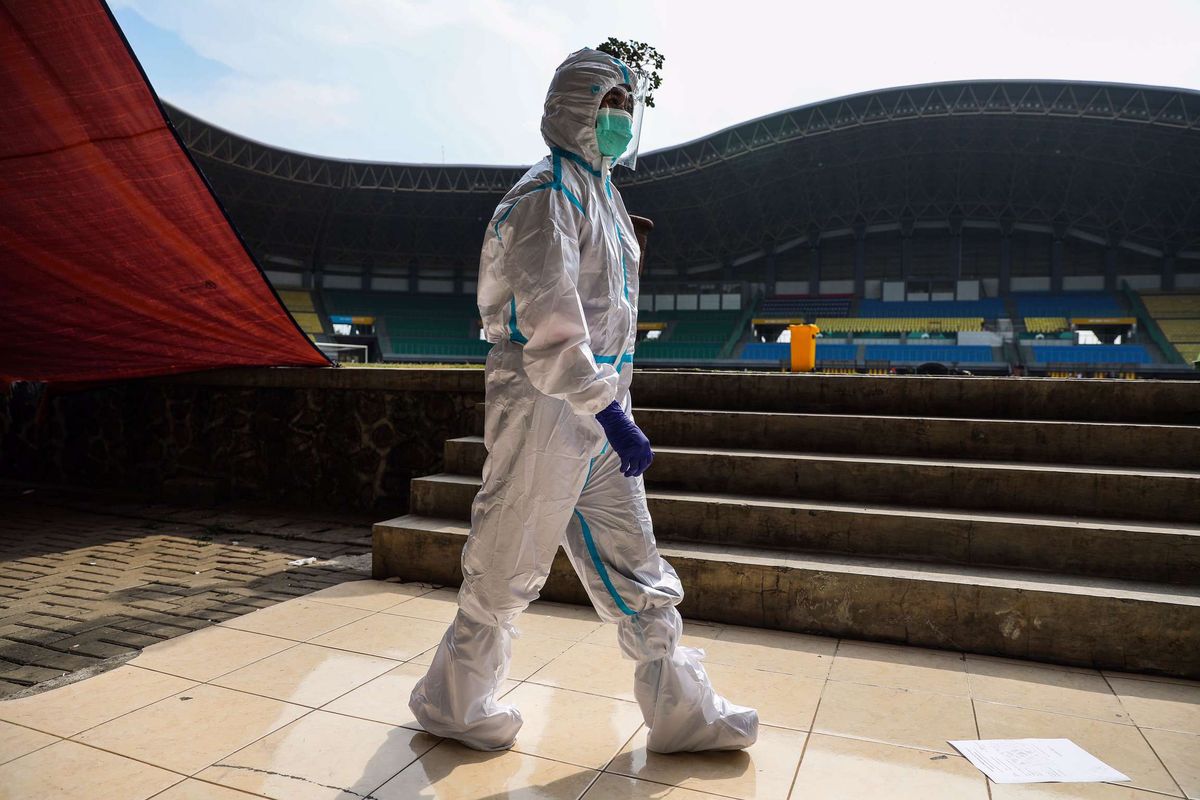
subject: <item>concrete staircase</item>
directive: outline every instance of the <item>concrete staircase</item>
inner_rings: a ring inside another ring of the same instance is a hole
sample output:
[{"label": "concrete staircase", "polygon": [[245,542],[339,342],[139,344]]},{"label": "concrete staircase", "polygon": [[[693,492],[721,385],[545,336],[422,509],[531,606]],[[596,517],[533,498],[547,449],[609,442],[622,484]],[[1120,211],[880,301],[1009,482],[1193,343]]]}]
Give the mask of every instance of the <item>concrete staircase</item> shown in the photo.
[{"label": "concrete staircase", "polygon": [[[688,594],[680,610],[692,618],[1117,669],[1200,678],[1200,384],[1179,382],[1113,382],[1012,379],[638,372],[634,384],[635,416],[655,446],[656,460],[645,479],[661,550],[681,574]],[[413,480],[411,515],[375,525],[375,574],[451,584],[461,582],[458,560],[486,452],[479,437],[445,442],[446,473]],[[542,596],[566,602],[587,602],[561,551]]]}]

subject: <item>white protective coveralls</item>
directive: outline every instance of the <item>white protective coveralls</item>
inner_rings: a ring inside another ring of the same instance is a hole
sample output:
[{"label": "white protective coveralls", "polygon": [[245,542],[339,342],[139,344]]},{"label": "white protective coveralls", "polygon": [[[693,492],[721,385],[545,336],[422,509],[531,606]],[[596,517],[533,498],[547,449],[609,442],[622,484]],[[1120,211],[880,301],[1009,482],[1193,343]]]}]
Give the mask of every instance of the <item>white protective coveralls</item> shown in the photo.
[{"label": "white protective coveralls", "polygon": [[547,96],[541,130],[552,154],[531,168],[504,197],[487,229],[481,260],[477,297],[488,340],[495,343],[486,361],[485,443],[489,454],[483,470],[483,484],[473,503],[471,531],[463,553],[459,611],[440,643],[430,668],[413,691],[409,706],[425,730],[486,751],[511,747],[523,721],[516,707],[497,704],[493,694],[507,673],[515,618],[539,595],[558,547],[562,544],[602,620],[618,623],[618,640],[625,656],[635,661],[635,695],[649,729],[648,748],[660,752],[743,748],[756,741],[758,720],[755,710],[734,705],[715,693],[701,664],[702,651],[678,645],[683,623],[675,607],[684,596],[679,577],[657,551],[642,478],[627,478],[594,415],[618,399],[627,413],[636,331],[639,250],[629,216],[609,177],[610,160],[598,152],[595,125],[600,100],[616,85],[629,82],[624,65],[602,52],[585,49],[571,55],[557,70]]}]

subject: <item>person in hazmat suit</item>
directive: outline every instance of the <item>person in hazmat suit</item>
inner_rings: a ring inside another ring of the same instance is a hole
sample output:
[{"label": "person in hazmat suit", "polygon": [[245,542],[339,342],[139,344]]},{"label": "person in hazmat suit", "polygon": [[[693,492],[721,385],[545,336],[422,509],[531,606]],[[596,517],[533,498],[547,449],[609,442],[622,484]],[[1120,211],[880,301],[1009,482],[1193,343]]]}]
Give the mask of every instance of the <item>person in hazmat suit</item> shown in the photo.
[{"label": "person in hazmat suit", "polygon": [[459,609],[437,649],[428,671],[411,692],[410,708],[426,731],[485,751],[511,748],[523,721],[517,708],[497,703],[493,694],[507,673],[515,619],[539,593],[561,543],[602,620],[616,623],[620,648],[635,665],[635,695],[649,729],[648,749],[659,752],[745,748],[756,741],[758,720],[755,710],[731,704],[714,691],[700,661],[703,652],[679,645],[683,623],[675,607],[684,595],[678,575],[657,551],[641,476],[653,458],[648,440],[632,421],[629,390],[636,333],[639,250],[629,215],[609,175],[614,162],[634,166],[645,80],[616,58],[588,48],[572,54],[557,69],[546,97],[541,130],[551,154],[532,167],[503,198],[486,230],[478,284],[478,301],[488,341],[495,343],[486,360],[485,442],[488,453],[463,555]]}]

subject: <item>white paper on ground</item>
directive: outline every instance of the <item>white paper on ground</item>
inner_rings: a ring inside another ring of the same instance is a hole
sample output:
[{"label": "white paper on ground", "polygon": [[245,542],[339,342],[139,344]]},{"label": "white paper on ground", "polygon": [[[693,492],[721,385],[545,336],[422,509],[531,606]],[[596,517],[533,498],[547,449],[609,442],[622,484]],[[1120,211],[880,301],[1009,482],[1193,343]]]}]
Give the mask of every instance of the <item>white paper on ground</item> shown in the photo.
[{"label": "white paper on ground", "polygon": [[1067,739],[1011,739],[1007,740],[969,740],[948,742],[994,782],[1000,784],[1054,782],[1087,782],[1128,781],[1130,778],[1107,765]]}]

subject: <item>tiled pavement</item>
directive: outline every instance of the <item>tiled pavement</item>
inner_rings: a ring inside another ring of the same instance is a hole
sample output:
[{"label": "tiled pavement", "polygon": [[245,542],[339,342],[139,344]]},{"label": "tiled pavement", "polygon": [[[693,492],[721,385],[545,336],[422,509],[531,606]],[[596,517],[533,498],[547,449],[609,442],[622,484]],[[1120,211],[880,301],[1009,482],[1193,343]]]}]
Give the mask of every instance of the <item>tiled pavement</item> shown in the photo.
[{"label": "tiled pavement", "polygon": [[[601,624],[589,609],[538,603],[521,617],[505,699],[520,706],[526,722],[512,751],[485,755],[419,732],[405,701],[455,608],[454,593],[425,586],[365,580],[331,587],[151,646],[135,659],[109,672],[26,698],[0,701],[0,797],[180,800],[410,798],[579,798],[613,800],[736,798],[854,800],[859,798],[985,800],[1147,800],[1200,795],[1200,684],[736,627],[688,623],[684,642],[707,651],[706,665],[718,688],[736,702],[758,706],[763,722],[759,742],[746,752],[664,756],[647,753],[640,714],[631,697],[632,664],[619,656],[613,627]],[[1132,778],[1128,784],[992,785],[946,743],[949,738],[1067,737]]]},{"label": "tiled pavement", "polygon": [[[0,494],[0,698],[36,690],[49,681],[69,680],[77,670],[100,671],[120,663],[149,645],[350,579],[369,575],[370,527],[365,520],[323,520],[265,512],[201,511],[167,506],[117,505],[41,490],[24,494],[9,488]],[[288,562],[302,558],[316,558],[312,565],[290,566]]]}]

